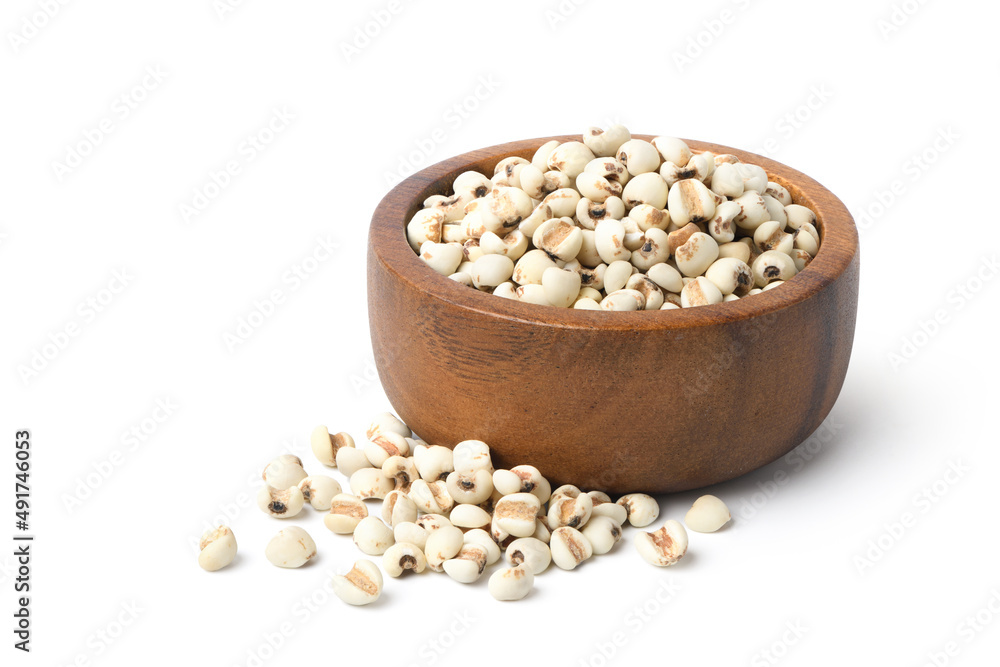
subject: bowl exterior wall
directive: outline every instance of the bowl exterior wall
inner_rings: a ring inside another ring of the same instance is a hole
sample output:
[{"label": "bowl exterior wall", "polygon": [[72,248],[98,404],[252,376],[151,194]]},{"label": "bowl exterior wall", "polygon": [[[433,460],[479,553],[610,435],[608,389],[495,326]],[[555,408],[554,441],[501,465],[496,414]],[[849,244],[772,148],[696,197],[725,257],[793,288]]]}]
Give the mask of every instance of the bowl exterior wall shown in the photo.
[{"label": "bowl exterior wall", "polygon": [[614,331],[546,326],[469,311],[430,297],[412,284],[402,282],[369,257],[369,304],[374,355],[384,391],[400,417],[429,443],[451,446],[464,439],[480,439],[490,444],[497,468],[531,463],[555,482],[615,492],[670,492],[702,487],[737,477],[779,458],[805,440],[829,413],[843,384],[853,343],[858,287],[858,263],[812,298],[773,313],[736,322],[678,330]]}]

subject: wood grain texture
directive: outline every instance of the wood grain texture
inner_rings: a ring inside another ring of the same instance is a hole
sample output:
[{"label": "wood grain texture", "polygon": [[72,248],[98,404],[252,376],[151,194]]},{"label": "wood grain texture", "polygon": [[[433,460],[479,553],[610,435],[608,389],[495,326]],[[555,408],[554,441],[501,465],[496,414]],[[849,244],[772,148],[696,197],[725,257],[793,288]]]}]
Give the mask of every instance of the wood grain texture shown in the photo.
[{"label": "wood grain texture", "polygon": [[809,267],[779,288],[735,302],[671,311],[612,312],[563,309],[514,302],[482,293],[436,274],[417,257],[405,240],[405,225],[428,195],[446,193],[457,174],[472,169],[491,175],[498,160],[514,154],[529,158],[544,141],[579,139],[565,136],[520,141],[479,150],[441,162],[410,177],[385,196],[372,217],[368,253],[369,316],[374,356],[383,388],[397,414],[429,443],[451,446],[464,439],[480,439],[491,445],[496,468],[531,463],[552,481],[614,492],[669,492],[697,488],[737,477],[779,458],[807,438],[830,412],[846,376],[854,337],[859,279],[859,241],[852,217],[839,199],[808,176],[764,157],[718,145],[688,140],[691,149],[733,154],[762,167],[800,203],[815,210],[823,245]]}]

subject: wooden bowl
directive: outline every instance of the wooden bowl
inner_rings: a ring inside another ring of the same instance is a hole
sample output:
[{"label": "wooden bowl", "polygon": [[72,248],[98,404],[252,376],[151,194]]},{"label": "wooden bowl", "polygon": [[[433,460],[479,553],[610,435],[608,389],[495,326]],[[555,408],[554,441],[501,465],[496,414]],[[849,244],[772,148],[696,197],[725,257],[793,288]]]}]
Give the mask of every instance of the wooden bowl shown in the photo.
[{"label": "wooden bowl", "polygon": [[409,177],[385,196],[372,217],[368,252],[368,305],[374,356],[383,388],[397,414],[429,443],[450,446],[470,438],[489,443],[496,468],[533,464],[553,482],[613,492],[669,492],[686,490],[732,479],[777,459],[806,439],[829,413],[841,389],[849,363],[855,328],[859,275],[858,233],[844,204],[815,180],[776,161],[724,146],[688,140],[691,149],[733,154],[766,170],[771,179],[787,188],[795,201],[815,211],[823,244],[811,264],[782,287],[734,302],[670,311],[611,312],[563,309],[516,302],[480,292],[435,273],[420,260],[407,243],[404,227],[428,195],[445,194],[458,174],[471,169],[490,175],[500,158],[516,155],[530,159],[539,145],[553,138],[565,142],[579,137],[561,136],[506,143],[451,158]]}]

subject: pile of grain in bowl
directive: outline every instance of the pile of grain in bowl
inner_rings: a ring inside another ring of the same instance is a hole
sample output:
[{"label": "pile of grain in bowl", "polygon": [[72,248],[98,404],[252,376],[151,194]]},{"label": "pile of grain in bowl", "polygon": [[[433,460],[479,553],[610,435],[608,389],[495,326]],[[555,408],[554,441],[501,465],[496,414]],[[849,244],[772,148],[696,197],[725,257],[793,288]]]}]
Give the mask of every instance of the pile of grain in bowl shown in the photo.
[{"label": "pile of grain in bowl", "polygon": [[734,155],[692,151],[682,139],[659,136],[650,142],[632,138],[628,128],[616,124],[607,129],[589,128],[580,141],[550,141],[539,147],[530,161],[516,155],[499,160],[492,177],[471,170],[457,176],[448,195],[431,195],[406,226],[407,241],[431,269],[465,285],[508,299],[542,305],[591,310],[666,310],[734,301],[780,286],[806,267],[819,250],[820,238],[814,211],[793,201],[786,187],[771,181],[763,168],[742,161]]}]

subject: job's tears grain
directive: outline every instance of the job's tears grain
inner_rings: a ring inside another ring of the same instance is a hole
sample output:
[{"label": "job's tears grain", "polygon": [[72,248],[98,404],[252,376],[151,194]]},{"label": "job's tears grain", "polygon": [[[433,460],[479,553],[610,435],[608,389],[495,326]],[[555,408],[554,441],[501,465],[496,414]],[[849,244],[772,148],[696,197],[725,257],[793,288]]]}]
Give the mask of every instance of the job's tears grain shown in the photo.
[{"label": "job's tears grain", "polygon": [[450,193],[429,197],[406,226],[408,243],[431,269],[460,283],[506,299],[554,307],[609,311],[670,310],[739,300],[782,285],[808,266],[821,247],[814,211],[794,201],[786,188],[770,180],[764,169],[728,154],[692,151],[682,139],[660,136],[649,142],[634,138],[626,127],[617,124],[607,129],[589,128],[579,141],[550,141],[538,148],[531,161],[514,155],[498,162],[491,177],[471,170],[457,176]]}]

